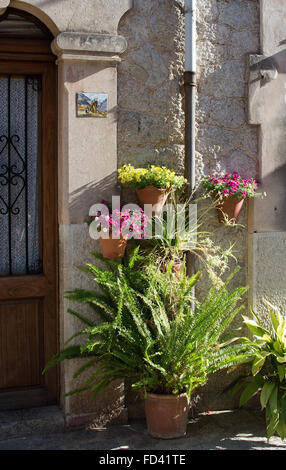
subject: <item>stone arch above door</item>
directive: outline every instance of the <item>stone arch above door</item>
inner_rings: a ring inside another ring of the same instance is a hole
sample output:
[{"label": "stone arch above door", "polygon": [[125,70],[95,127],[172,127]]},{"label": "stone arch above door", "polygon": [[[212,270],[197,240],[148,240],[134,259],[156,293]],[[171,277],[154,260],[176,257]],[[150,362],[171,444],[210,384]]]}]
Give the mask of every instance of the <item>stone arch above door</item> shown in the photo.
[{"label": "stone arch above door", "polygon": [[116,34],[119,22],[121,18],[133,5],[133,0],[88,0],[77,2],[73,2],[70,0],[59,0],[55,1],[41,0],[32,0],[28,1],[16,0],[0,0],[0,7],[4,8],[10,5],[15,8],[22,9],[33,14],[41,20],[52,32],[56,36],[58,32],[67,31],[94,32],[112,34]]}]

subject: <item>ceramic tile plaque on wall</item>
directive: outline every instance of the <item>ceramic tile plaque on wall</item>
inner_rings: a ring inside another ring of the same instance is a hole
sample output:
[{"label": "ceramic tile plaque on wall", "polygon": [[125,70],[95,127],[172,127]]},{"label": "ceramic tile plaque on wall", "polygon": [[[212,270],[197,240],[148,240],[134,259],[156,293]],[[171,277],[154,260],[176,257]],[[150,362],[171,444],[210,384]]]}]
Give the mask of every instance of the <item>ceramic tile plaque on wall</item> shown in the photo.
[{"label": "ceramic tile plaque on wall", "polygon": [[108,94],[102,93],[81,92],[76,94],[76,99],[77,117],[107,117],[108,103]]}]

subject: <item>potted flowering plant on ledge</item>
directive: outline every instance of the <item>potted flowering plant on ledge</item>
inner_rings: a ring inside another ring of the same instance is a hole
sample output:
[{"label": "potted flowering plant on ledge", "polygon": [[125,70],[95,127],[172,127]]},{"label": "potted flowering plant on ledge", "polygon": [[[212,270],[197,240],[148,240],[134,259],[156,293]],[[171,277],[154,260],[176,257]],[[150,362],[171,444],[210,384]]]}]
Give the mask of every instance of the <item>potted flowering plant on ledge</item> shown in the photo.
[{"label": "potted flowering plant on ledge", "polygon": [[99,239],[103,256],[104,258],[111,259],[118,259],[123,257],[124,255],[128,239],[133,237],[137,239],[143,238],[145,234],[145,230],[148,222],[148,217],[144,214],[143,209],[139,208],[137,209],[120,209],[122,210],[115,209],[107,214],[99,212],[93,216],[89,216],[85,221],[87,226],[93,225],[92,229],[100,233],[100,237]]},{"label": "potted flowering plant on ledge", "polygon": [[171,190],[177,190],[183,188],[188,181],[182,176],[177,175],[175,171],[164,166],[160,167],[154,165],[150,165],[146,168],[136,168],[129,164],[122,167],[118,170],[118,180],[124,185],[134,187],[141,204],[151,204],[154,208],[154,214],[158,215],[161,211]]},{"label": "potted flowering plant on ledge", "polygon": [[245,200],[248,197],[253,197],[259,195],[256,191],[258,186],[256,181],[253,179],[243,179],[238,173],[234,172],[232,174],[216,175],[205,178],[202,183],[204,188],[214,197],[217,202],[217,207],[219,222],[222,223],[228,220],[237,222],[240,213]]}]

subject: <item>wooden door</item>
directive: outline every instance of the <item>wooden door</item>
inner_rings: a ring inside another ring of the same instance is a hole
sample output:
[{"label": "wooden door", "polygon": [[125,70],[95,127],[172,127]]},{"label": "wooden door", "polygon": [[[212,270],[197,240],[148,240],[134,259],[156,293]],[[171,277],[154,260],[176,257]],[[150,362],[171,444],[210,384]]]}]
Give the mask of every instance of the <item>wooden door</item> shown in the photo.
[{"label": "wooden door", "polygon": [[53,368],[43,376],[42,371],[47,361],[57,352],[58,344],[57,296],[57,147],[57,93],[56,66],[50,53],[45,56],[44,49],[34,54],[31,41],[28,49],[18,41],[6,41],[6,45],[0,41],[0,409],[11,409],[56,403],[58,398],[58,370]]}]

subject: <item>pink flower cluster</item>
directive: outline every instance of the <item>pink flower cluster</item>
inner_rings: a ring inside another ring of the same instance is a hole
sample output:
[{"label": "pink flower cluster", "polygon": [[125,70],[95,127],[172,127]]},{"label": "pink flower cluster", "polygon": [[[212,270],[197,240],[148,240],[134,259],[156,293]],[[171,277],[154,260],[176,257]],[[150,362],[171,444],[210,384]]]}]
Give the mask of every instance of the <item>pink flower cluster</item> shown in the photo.
[{"label": "pink flower cluster", "polygon": [[138,209],[119,210],[115,208],[112,213],[104,214],[99,213],[95,216],[89,216],[89,220],[86,222],[89,226],[92,222],[96,222],[97,227],[97,231],[107,235],[112,235],[112,237],[117,238],[121,235],[128,239],[133,238],[139,239],[143,238],[146,232],[146,227],[148,223],[148,218],[142,209],[138,207]]},{"label": "pink flower cluster", "polygon": [[203,182],[203,185],[205,189],[216,194],[222,195],[234,198],[240,198],[253,197],[257,189],[257,182],[253,179],[243,179],[238,173],[234,172],[231,174],[219,175],[215,175],[205,179]]}]

